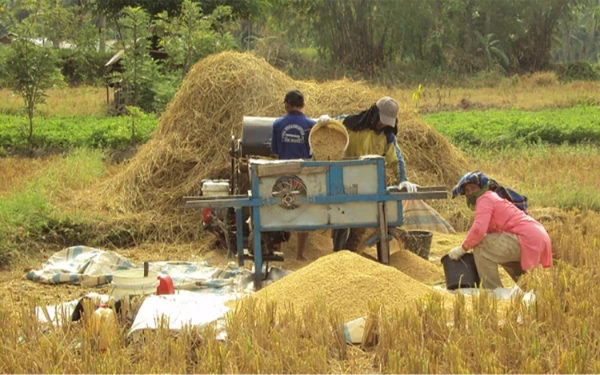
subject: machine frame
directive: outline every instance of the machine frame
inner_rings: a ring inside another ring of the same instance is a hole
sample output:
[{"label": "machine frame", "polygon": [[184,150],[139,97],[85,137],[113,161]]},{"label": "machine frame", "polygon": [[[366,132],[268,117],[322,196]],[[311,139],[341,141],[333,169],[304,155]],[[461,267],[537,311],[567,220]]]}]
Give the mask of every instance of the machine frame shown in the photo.
[{"label": "machine frame", "polygon": [[[389,250],[390,230],[403,224],[402,209],[402,201],[414,199],[447,199],[446,187],[421,187],[417,193],[400,192],[396,187],[386,187],[384,159],[380,156],[370,156],[353,160],[327,161],[294,160],[275,162],[266,162],[262,160],[248,160],[251,188],[247,195],[232,195],[220,197],[184,197],[185,208],[227,208],[235,212],[235,238],[238,262],[242,267],[246,256],[254,261],[254,279],[255,289],[259,290],[262,285],[263,262],[271,260],[284,260],[263,255],[261,247],[261,233],[280,231],[307,231],[323,229],[360,228],[378,228],[378,233],[366,242],[370,246],[378,242],[378,261],[384,264],[389,264]],[[266,207],[281,205],[284,197],[278,196],[260,197],[261,178],[278,176],[313,173],[326,173],[326,193],[320,195],[288,197],[296,204],[321,205],[326,208],[332,205],[340,205],[360,202],[377,204],[377,220],[352,223],[338,223],[324,222],[313,224],[294,225],[283,222],[279,225],[263,225],[261,218]],[[377,191],[369,194],[358,194],[344,188],[343,167],[363,165],[377,165]],[[251,207],[253,245],[254,251],[253,255],[245,254],[244,249],[243,218],[241,210],[246,207]],[[388,222],[386,207],[391,204],[397,205],[397,215],[394,221]],[[232,160],[232,179],[237,178],[231,184],[233,194],[235,186],[239,185],[239,169]],[[232,138],[232,158],[235,159],[233,152],[235,146]]]}]

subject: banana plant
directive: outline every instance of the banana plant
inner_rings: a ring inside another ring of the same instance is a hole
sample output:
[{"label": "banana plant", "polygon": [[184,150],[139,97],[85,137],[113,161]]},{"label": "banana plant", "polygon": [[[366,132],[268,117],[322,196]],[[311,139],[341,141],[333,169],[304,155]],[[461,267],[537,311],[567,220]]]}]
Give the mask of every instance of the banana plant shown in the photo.
[{"label": "banana plant", "polygon": [[508,70],[510,64],[509,59],[505,52],[498,46],[500,40],[494,39],[494,33],[487,34],[485,37],[478,31],[475,31],[476,38],[477,38],[485,55],[487,65],[488,69],[492,69],[495,60],[499,60],[502,67],[506,70]]}]

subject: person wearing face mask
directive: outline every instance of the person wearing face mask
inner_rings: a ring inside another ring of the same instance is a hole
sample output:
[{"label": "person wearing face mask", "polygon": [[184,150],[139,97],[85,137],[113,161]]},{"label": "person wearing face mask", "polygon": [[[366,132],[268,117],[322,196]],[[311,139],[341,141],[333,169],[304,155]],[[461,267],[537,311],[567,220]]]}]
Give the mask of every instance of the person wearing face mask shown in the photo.
[{"label": "person wearing face mask", "polygon": [[505,269],[512,279],[516,282],[524,272],[541,265],[544,269],[552,266],[552,249],[550,237],[542,224],[526,214],[526,204],[523,208],[523,200],[515,201],[514,197],[521,197],[513,191],[500,187],[497,182],[488,178],[483,172],[475,171],[464,175],[452,191],[453,198],[460,195],[465,195],[468,207],[475,211],[474,221],[463,244],[449,251],[448,255],[451,259],[458,260],[468,251],[472,250],[477,269],[484,288],[493,289],[503,287],[498,270],[499,265]]},{"label": "person wearing face mask", "polygon": [[[399,174],[399,188],[411,193],[416,192],[419,186],[408,181],[404,159],[397,143],[398,122],[397,117],[399,110],[398,104],[393,98],[385,96],[381,98],[369,108],[357,114],[336,116],[334,119],[341,121],[348,130],[349,142],[345,154],[346,159],[370,155],[380,155],[385,158],[385,163],[387,168],[397,169]],[[338,229],[333,231],[334,252],[344,249],[355,251],[362,229]]]}]

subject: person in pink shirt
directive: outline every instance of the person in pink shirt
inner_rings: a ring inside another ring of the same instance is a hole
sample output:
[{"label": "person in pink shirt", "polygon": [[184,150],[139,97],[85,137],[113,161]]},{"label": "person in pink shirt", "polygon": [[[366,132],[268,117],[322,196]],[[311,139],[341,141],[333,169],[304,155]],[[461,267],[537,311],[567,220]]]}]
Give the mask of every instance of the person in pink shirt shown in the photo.
[{"label": "person in pink shirt", "polygon": [[483,173],[476,171],[465,174],[453,190],[453,197],[464,194],[469,207],[475,211],[474,221],[462,245],[451,250],[448,254],[451,259],[458,260],[469,250],[473,250],[475,263],[484,288],[494,289],[503,287],[499,274],[498,265],[502,266],[516,283],[524,272],[539,266],[549,268],[552,264],[552,252],[551,241],[547,232],[543,226],[510,201],[504,198],[489,187],[495,185],[495,181],[491,180]]}]

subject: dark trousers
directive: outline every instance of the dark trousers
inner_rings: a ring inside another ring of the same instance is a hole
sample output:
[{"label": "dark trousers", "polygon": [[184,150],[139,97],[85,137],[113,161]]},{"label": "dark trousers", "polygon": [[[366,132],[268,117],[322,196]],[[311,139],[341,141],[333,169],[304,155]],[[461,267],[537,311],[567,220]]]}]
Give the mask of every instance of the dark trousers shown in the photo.
[{"label": "dark trousers", "polygon": [[346,228],[344,229],[335,229],[332,231],[333,247],[333,251],[336,252],[342,250],[347,250],[355,252],[357,251],[360,244],[360,240],[366,229],[360,228]]}]

